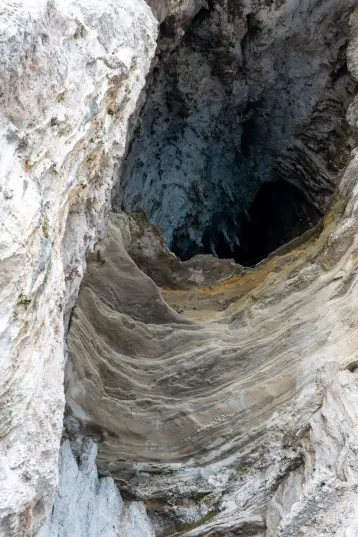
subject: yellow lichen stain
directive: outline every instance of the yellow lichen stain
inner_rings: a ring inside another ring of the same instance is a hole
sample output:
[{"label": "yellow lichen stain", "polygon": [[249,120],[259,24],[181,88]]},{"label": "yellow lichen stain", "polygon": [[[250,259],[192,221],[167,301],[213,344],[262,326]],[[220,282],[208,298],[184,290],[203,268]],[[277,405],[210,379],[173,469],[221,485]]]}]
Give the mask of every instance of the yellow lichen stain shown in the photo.
[{"label": "yellow lichen stain", "polygon": [[47,240],[49,237],[49,219],[46,213],[44,216],[42,227],[43,234]]}]

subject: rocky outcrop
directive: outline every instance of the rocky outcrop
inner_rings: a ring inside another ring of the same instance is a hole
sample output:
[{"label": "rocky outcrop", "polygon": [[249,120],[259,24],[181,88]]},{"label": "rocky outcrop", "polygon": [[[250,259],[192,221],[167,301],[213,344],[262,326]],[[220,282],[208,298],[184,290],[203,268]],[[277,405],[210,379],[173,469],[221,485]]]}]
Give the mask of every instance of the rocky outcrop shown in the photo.
[{"label": "rocky outcrop", "polygon": [[170,20],[175,26],[179,35],[183,35],[183,26],[186,26],[201,8],[208,8],[207,0],[148,0],[148,3],[151,7],[154,14],[160,23]]},{"label": "rocky outcrop", "polygon": [[[90,434],[99,441],[99,467],[113,476],[120,488],[145,501],[160,535],[234,535],[299,536],[304,527],[307,535],[339,535],[345,526],[354,525],[357,478],[356,441],[357,381],[355,371],[357,361],[356,312],[357,201],[355,189],[358,165],[356,158],[342,177],[339,188],[339,199],[321,228],[267,260],[256,269],[238,274],[232,262],[232,274],[206,286],[205,273],[189,262],[183,266],[197,283],[186,287],[170,280],[169,253],[162,252],[162,272],[156,266],[151,276],[167,277],[166,288],[159,289],[125,251],[135,250],[139,223],[123,215],[112,215],[109,231],[89,262],[69,334],[69,358],[66,392],[71,413],[66,424],[74,439]],[[143,257],[142,266],[159,265],[154,251]]]},{"label": "rocky outcrop", "polygon": [[[3,229],[1,247],[0,498],[0,537],[141,537],[164,536],[351,537],[357,530],[357,350],[356,321],[358,208],[357,195],[358,157],[353,150],[357,125],[357,13],[350,16],[354,0],[263,2],[154,0],[149,2],[162,28],[156,67],[153,63],[158,23],[143,0],[8,0],[1,9],[0,118],[2,179],[0,210]],[[311,230],[278,250],[254,269],[245,269],[232,260],[200,255],[183,263],[165,247],[171,243],[184,258],[201,249],[204,235],[213,254],[223,236],[230,251],[240,241],[237,225],[261,184],[278,179],[296,186],[310,207],[327,216]],[[140,214],[122,214],[114,202],[106,233],[112,186],[121,175],[116,199],[127,209],[147,209],[150,219],[163,227],[164,236]],[[60,484],[56,497],[58,455],[63,422],[64,336],[68,326],[65,438],[60,454]],[[152,65],[147,103],[140,117],[145,78]],[[71,319],[70,314],[84,273],[81,291]],[[130,140],[139,115],[139,129]]]},{"label": "rocky outcrop", "polygon": [[[148,98],[118,185],[118,203],[125,211],[144,210],[152,222],[163,230],[167,246],[185,261],[197,253],[212,253],[221,257],[235,257],[241,263],[252,265],[257,262],[257,252],[251,251],[252,237],[247,237],[244,229],[254,217],[249,211],[261,186],[280,181],[292,184],[300,191],[311,209],[306,210],[303,200],[298,209],[303,221],[297,235],[311,227],[327,209],[336,186],[338,172],[348,161],[351,144],[346,112],[355,92],[355,82],[347,69],[345,53],[349,34],[349,15],[356,1],[330,0],[326,2],[296,0],[267,2],[216,0],[200,10],[179,41],[176,29],[177,19],[168,19],[162,26],[157,62],[148,89]],[[295,212],[286,196],[277,203],[288,207],[287,214]],[[281,192],[274,192],[272,198],[277,199]],[[264,234],[265,223],[258,233]]]},{"label": "rocky outcrop", "polygon": [[95,462],[97,453],[97,447],[92,440],[85,440],[80,466],[78,467],[68,441],[63,443],[60,453],[60,481],[51,515],[47,524],[42,527],[38,537],[119,537],[154,537],[154,533],[147,517],[144,506],[139,502],[124,503],[113,480],[109,478],[99,479]]},{"label": "rocky outcrop", "polygon": [[[180,535],[188,537],[250,535],[261,537],[348,537],[357,533],[357,418],[358,408],[356,311],[358,236],[357,190],[358,158],[353,150],[346,170],[336,175],[337,189],[333,203],[323,220],[315,228],[273,253],[255,269],[243,269],[231,261],[201,255],[183,264],[164,247],[164,237],[140,215],[112,214],[107,234],[89,260],[69,334],[69,360],[66,374],[67,430],[79,450],[85,436],[93,436],[99,444],[98,464],[102,473],[111,475],[122,490],[145,503],[157,536]],[[356,76],[356,16],[351,17],[351,42],[348,48],[348,69]],[[347,116],[352,129],[356,129],[356,98],[352,97]]]},{"label": "rocky outcrop", "polygon": [[155,49],[157,24],[148,6],[140,0],[113,0],[103,3],[92,0],[18,0],[2,2],[0,15],[1,37],[0,90],[1,182],[0,195],[1,243],[0,248],[1,286],[0,439],[0,537],[32,536],[51,506],[57,482],[57,464],[63,417],[64,316],[73,306],[85,267],[85,253],[104,231],[113,180],[114,167],[125,151],[128,120],[136,108]]}]

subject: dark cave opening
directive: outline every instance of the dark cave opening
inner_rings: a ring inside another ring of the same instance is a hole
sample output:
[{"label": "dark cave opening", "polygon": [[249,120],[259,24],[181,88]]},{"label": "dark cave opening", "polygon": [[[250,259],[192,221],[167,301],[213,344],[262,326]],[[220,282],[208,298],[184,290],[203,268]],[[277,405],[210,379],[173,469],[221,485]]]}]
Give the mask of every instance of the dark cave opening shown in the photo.
[{"label": "dark cave opening", "polygon": [[[232,259],[245,266],[253,266],[261,261],[274,251],[314,226],[322,215],[316,208],[309,203],[298,188],[285,181],[280,180],[262,184],[247,213],[240,223],[240,229],[234,234],[238,238],[237,242],[232,242],[227,234],[228,224],[225,220],[227,215],[218,214],[213,217],[212,225],[204,232],[202,253],[213,254],[218,257]],[[182,255],[173,241],[172,246],[174,253]],[[192,256],[190,250],[187,254],[187,260]]]},{"label": "dark cave opening", "polygon": [[215,0],[198,12],[180,40],[176,41],[175,17],[162,22],[156,65],[148,82],[146,102],[124,166],[116,201],[123,211],[144,211],[151,222],[163,230],[166,245],[184,262],[197,254],[211,254],[220,258],[228,258],[246,266],[253,266],[281,246],[313,227],[327,210],[336,187],[338,172],[348,160],[351,148],[349,126],[346,120],[347,109],[355,92],[355,82],[347,70],[346,53],[349,9],[342,6],[339,0],[327,0],[330,6],[324,27],[319,26],[323,8],[319,2],[311,13],[286,11],[284,18],[278,18],[273,32],[260,11],[246,14],[232,2],[223,11],[220,0]]}]

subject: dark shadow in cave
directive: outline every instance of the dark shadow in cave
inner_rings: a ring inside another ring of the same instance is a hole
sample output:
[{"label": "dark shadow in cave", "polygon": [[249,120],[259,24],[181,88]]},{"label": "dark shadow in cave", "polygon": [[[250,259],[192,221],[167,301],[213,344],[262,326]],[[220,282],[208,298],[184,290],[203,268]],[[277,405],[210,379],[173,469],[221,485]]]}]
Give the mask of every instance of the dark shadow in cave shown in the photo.
[{"label": "dark shadow in cave", "polygon": [[207,254],[211,253],[220,258],[232,259],[245,266],[254,266],[284,244],[299,236],[314,226],[322,216],[320,212],[308,202],[301,191],[293,185],[285,181],[279,180],[263,184],[257,193],[249,209],[248,213],[233,233],[239,240],[235,243],[231,242],[232,219],[226,214],[218,213],[213,216],[210,227],[206,229],[203,238],[203,246],[200,250],[194,245],[187,244],[183,254],[183,242],[174,240],[171,246],[172,250],[182,259],[186,260],[198,253]]},{"label": "dark shadow in cave", "polygon": [[[115,203],[125,212],[145,212],[150,222],[162,230],[166,244],[183,262],[198,254],[212,254],[219,258],[233,259],[244,266],[254,266],[276,249],[314,227],[328,208],[336,187],[338,174],[350,157],[350,128],[346,118],[347,109],[356,91],[356,83],[347,68],[346,57],[350,12],[355,0],[328,0],[324,9],[321,1],[312,4],[310,11],[290,9],[268,24],[256,8],[247,14],[235,0],[222,3],[210,0],[191,20],[186,21],[179,37],[176,17],[170,16],[162,23],[156,62],[147,84],[145,104],[121,172]],[[323,12],[326,23],[320,25]]]},{"label": "dark shadow in cave", "polygon": [[235,253],[235,260],[241,264],[250,266],[256,264],[281,246],[302,234],[314,226],[322,215],[316,208],[309,203],[299,189],[286,181],[276,181],[263,184],[259,190],[249,210],[249,219],[243,221],[241,227],[241,244]]}]

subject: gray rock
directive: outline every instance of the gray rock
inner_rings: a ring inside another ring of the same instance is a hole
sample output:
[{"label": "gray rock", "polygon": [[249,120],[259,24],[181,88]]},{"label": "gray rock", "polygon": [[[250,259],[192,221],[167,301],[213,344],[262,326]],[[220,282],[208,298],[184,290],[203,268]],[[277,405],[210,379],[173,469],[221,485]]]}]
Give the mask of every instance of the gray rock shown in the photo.
[{"label": "gray rock", "polygon": [[69,441],[64,442],[60,451],[60,479],[59,486],[52,511],[47,521],[36,537],[154,537],[154,533],[146,513],[145,507],[141,502],[124,503],[112,478],[99,478],[95,461],[97,452],[97,445],[90,439],[85,439],[83,452],[79,466],[77,464],[71,449]]},{"label": "gray rock", "polygon": [[219,0],[211,4],[211,9],[203,7],[180,41],[172,27],[173,17],[163,23],[157,62],[148,84],[148,98],[118,185],[118,203],[125,211],[144,210],[152,222],[163,230],[167,246],[184,259],[201,252],[217,254],[215,235],[219,235],[232,251],[241,242],[240,227],[247,219],[248,210],[258,190],[263,183],[279,180],[291,182],[303,192],[306,199],[322,214],[327,208],[337,183],[337,173],[349,159],[347,107],[353,97],[355,83],[345,67],[345,54],[349,33],[349,14],[356,0],[257,2],[249,0],[236,7],[225,0]]}]

